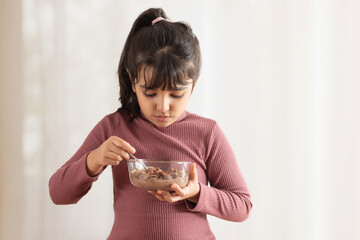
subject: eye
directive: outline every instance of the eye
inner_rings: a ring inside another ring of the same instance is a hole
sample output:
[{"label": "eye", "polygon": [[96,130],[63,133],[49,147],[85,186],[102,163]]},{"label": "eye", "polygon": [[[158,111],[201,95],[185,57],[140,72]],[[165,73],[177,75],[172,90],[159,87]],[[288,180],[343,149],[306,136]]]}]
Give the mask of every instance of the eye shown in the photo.
[{"label": "eye", "polygon": [[149,93],[143,92],[143,94],[147,97],[153,97],[157,94],[155,93]]},{"label": "eye", "polygon": [[171,97],[175,98],[179,99],[177,98],[182,98],[184,95],[184,93],[179,95],[176,94],[172,94]]}]

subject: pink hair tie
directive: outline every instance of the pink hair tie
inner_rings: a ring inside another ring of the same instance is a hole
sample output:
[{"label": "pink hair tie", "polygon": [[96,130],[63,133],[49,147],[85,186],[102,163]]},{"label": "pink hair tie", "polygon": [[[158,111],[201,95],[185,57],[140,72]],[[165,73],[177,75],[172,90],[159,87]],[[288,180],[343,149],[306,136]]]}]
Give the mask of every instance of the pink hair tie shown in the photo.
[{"label": "pink hair tie", "polygon": [[162,17],[158,17],[152,21],[152,25],[153,25],[158,22],[163,20],[167,20]]}]

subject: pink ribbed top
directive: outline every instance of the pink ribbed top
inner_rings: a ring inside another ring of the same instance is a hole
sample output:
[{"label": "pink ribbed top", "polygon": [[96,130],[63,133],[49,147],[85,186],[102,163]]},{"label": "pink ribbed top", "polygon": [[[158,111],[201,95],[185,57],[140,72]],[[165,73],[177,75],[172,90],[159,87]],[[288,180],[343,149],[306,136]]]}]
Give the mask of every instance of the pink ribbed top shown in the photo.
[{"label": "pink ribbed top", "polygon": [[86,169],[86,160],[88,153],[97,148],[108,138],[113,135],[120,137],[130,143],[136,150],[137,158],[185,161],[191,161],[196,163],[200,185],[200,196],[197,205],[187,201],[171,203],[160,201],[146,191],[135,187],[130,183],[126,160],[122,161],[118,166],[112,166],[114,201],[113,205],[115,218],[112,230],[107,240],[138,240],[142,239],[153,240],[168,240],[172,239],[197,240],[215,239],[208,223],[206,215],[209,214],[226,220],[238,222],[245,220],[249,215],[252,205],[249,192],[236,160],[234,153],[228,141],[215,121],[185,111],[177,121],[168,127],[162,128],[154,125],[142,116],[131,121],[126,111],[121,109],[116,112],[106,116],[94,127],[77,152],[60,168],[54,173],[49,182],[50,196],[55,204],[73,204],[78,202],[90,189],[102,172],[94,177],[88,175]]}]

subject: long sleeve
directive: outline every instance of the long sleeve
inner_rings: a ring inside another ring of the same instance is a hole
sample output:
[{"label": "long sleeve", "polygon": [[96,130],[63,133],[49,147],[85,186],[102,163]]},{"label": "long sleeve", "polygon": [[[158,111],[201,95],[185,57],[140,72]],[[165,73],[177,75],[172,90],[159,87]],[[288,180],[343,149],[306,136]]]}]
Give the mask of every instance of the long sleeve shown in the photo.
[{"label": "long sleeve", "polygon": [[96,181],[104,169],[96,176],[92,177],[88,175],[86,168],[87,155],[93,150],[99,147],[113,132],[114,127],[116,124],[116,120],[113,114],[105,117],[94,127],[87,137],[82,145],[74,155],[60,168],[53,174],[49,181],[49,191],[52,201],[56,204],[73,204],[78,202],[90,189],[94,181]]},{"label": "long sleeve", "polygon": [[250,196],[246,183],[240,170],[234,153],[227,139],[222,131],[216,123],[210,137],[207,152],[205,157],[206,161],[206,174],[207,174],[210,186],[200,182],[200,194],[198,203],[195,206],[189,202],[186,201],[188,209],[193,212],[199,212],[215,216],[229,221],[240,222],[246,220],[248,217],[252,207]]}]

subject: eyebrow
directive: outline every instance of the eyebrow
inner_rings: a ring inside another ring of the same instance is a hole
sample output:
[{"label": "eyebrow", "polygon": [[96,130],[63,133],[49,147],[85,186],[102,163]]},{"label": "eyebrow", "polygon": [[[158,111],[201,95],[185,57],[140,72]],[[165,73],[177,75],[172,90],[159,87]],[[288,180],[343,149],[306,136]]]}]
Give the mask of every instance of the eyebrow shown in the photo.
[{"label": "eyebrow", "polygon": [[[188,85],[191,83],[187,84],[182,87],[178,87],[174,90],[169,90],[172,91],[178,91],[183,90],[188,88]],[[151,90],[155,88],[149,88],[144,85],[140,85],[141,88],[142,86],[142,88]]]}]

